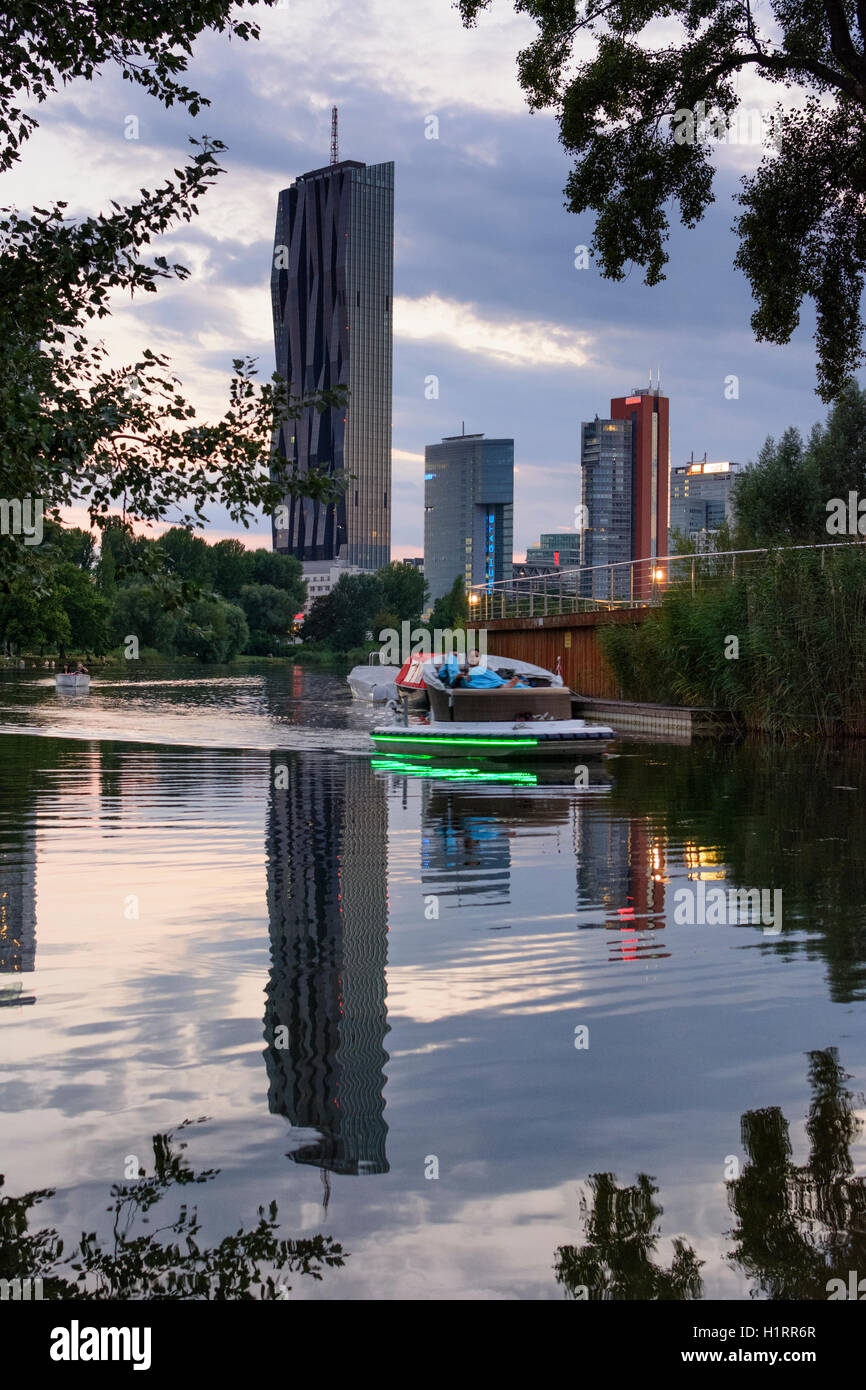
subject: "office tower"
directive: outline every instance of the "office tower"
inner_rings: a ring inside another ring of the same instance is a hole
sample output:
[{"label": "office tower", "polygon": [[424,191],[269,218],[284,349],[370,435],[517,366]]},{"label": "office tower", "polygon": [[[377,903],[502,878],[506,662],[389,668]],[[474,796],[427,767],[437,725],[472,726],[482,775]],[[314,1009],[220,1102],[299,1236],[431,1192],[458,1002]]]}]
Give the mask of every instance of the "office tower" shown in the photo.
[{"label": "office tower", "polygon": [[[581,499],[584,522],[581,550],[581,566],[587,568],[619,564],[622,570],[581,575],[580,590],[582,594],[621,599],[644,596],[652,581],[653,561],[667,554],[669,447],[669,403],[658,387],[638,388],[631,396],[611,399],[609,419],[582,423],[581,454]],[[644,560],[648,562],[631,573],[625,561]]]},{"label": "office tower", "polygon": [[279,195],[271,282],[277,372],[287,381],[290,398],[343,384],[351,391],[346,408],[308,409],[279,429],[273,448],[299,476],[315,468],[346,480],[346,492],[329,504],[288,497],[284,516],[276,515],[273,530],[273,548],[303,561],[305,575],[327,574],[334,564],[374,571],[390,560],[393,261],[393,162],[372,165],[344,160],[302,175]]},{"label": "office tower", "polygon": [[514,444],[512,439],[487,439],[481,434],[446,437],[439,443],[425,448],[425,518],[424,571],[431,603],[449,591],[458,577],[462,577],[467,588],[512,578]]},{"label": "office tower", "polygon": [[574,568],[580,565],[580,550],[581,538],[578,532],[542,533],[538,545],[526,548],[526,564],[554,570]]},{"label": "office tower", "polygon": [[732,461],[710,462],[705,459],[695,462],[693,453],[690,461],[684,465],[672,468],[670,478],[670,534],[677,530],[686,536],[717,530],[731,515],[731,487],[741,470],[741,465]]},{"label": "office tower", "polygon": [[[268,813],[267,872],[271,959],[264,1026],[269,1112],[283,1115],[295,1127],[319,1132],[289,1154],[296,1163],[313,1165],[327,1172],[358,1175],[387,1172],[385,1105],[386,972],[388,920],[387,885],[387,810],[385,785],[361,759],[349,759],[339,767],[304,770],[281,755],[273,761]],[[288,776],[277,776],[282,765],[288,767]]]}]

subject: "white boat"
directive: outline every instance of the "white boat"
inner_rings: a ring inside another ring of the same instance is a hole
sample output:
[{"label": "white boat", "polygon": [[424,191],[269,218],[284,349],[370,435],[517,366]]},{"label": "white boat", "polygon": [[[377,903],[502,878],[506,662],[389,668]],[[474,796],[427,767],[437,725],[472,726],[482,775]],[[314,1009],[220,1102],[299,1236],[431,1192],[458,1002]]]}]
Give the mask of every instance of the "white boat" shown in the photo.
[{"label": "white boat", "polygon": [[397,698],[396,678],[401,668],[382,664],[380,652],[375,651],[370,654],[367,665],[356,666],[350,671],[347,680],[355,698],[376,703],[384,703]]},{"label": "white boat", "polygon": [[[451,688],[440,679],[434,663],[424,663],[423,677],[430,701],[430,715],[426,722],[409,723],[408,708],[404,706],[403,717],[373,729],[371,736],[377,751],[406,758],[522,758],[552,757],[563,759],[602,754],[614,737],[611,727],[571,718],[571,694],[558,675],[534,667],[539,676],[527,674],[527,685],[486,689]],[[506,658],[497,658],[498,674],[510,669]],[[493,659],[487,657],[487,666],[493,668]]]},{"label": "white boat", "polygon": [[82,673],[56,673],[55,678],[56,690],[83,692],[89,691],[91,675]]}]

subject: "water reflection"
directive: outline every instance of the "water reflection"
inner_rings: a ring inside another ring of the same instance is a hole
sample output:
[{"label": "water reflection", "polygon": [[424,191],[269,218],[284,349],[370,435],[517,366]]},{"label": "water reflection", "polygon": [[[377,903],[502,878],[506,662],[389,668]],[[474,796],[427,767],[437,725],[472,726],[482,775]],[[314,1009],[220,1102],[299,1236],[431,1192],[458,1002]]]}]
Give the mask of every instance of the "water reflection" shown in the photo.
[{"label": "water reflection", "polygon": [[268,809],[267,866],[271,966],[265,1015],[269,1110],[285,1116],[293,1126],[318,1130],[320,1138],[292,1152],[292,1160],[342,1174],[387,1173],[384,1109],[387,1022],[385,973],[387,958],[387,811],[383,784],[362,760],[333,761],[316,776],[298,763],[273,755]]},{"label": "water reflection", "polygon": [[511,841],[526,833],[569,823],[572,794],[570,788],[557,794],[555,787],[539,789],[498,789],[498,784],[464,787],[426,782],[422,788],[421,882],[426,888],[447,900],[443,906],[468,907],[478,901],[490,906],[510,903]]},{"label": "water reflection", "polygon": [[[296,1273],[320,1279],[322,1269],[342,1267],[347,1256],[340,1244],[321,1234],[299,1239],[280,1237],[277,1203],[258,1208],[258,1222],[247,1229],[238,1228],[211,1247],[201,1239],[197,1208],[184,1199],[176,1218],[167,1225],[143,1231],[154,1219],[150,1214],[174,1189],[211,1182],[218,1176],[219,1169],[194,1170],[184,1158],[186,1142],[171,1131],[153,1135],[151,1172],[142,1169],[132,1182],[112,1185],[109,1212],[114,1215],[110,1237],[104,1239],[95,1232],[83,1234],[72,1252],[64,1256],[64,1243],[53,1226],[30,1230],[32,1210],[55,1195],[52,1189],[35,1190],[17,1197],[0,1195],[0,1280],[32,1281],[24,1296],[56,1300],[272,1300],[285,1298],[291,1289],[287,1276]],[[168,1229],[173,1237],[168,1243],[159,1238]],[[177,1128],[183,1132],[190,1123],[188,1119]]]},{"label": "water reflection", "polygon": [[640,814],[656,836],[673,842],[687,876],[722,879],[739,886],[782,889],[784,920],[781,935],[764,937],[757,948],[786,956],[801,955],[826,962],[831,998],[839,1003],[866,998],[866,858],[861,851],[866,838],[866,748],[862,740],[848,745],[783,746],[703,742],[689,747],[657,747],[641,755],[632,750],[614,760],[613,816]]},{"label": "water reflection", "polygon": [[806,1127],[811,1152],[805,1165],[794,1165],[788,1123],[778,1106],[746,1112],[741,1119],[741,1136],[749,1159],[740,1176],[729,1184],[729,1204],[738,1221],[731,1235],[737,1245],[730,1256],[756,1284],[755,1292],[768,1299],[826,1300],[831,1279],[839,1278],[847,1290],[850,1271],[866,1272],[866,1178],[855,1176],[850,1147],[864,1127],[854,1109],[859,1099],[845,1085],[852,1077],[842,1068],[835,1047],[809,1053],[809,1083],[812,1094]]},{"label": "water reflection", "polygon": [[673,1261],[667,1268],[652,1259],[661,1234],[658,1224],[664,1208],[655,1200],[658,1189],[649,1176],[640,1173],[634,1186],[619,1187],[614,1173],[600,1173],[588,1178],[591,1202],[581,1197],[581,1213],[587,1242],[581,1247],[566,1245],[556,1251],[555,1276],[568,1296],[583,1301],[666,1301],[699,1299],[702,1295],[702,1282],[699,1271],[703,1264],[690,1244],[679,1237],[673,1241]]},{"label": "water reflection", "polygon": [[0,1006],[35,1003],[35,996],[27,991],[24,977],[35,970],[36,946],[36,843],[32,810],[33,786],[42,751],[31,749],[11,765],[8,761],[0,763],[0,900]]}]

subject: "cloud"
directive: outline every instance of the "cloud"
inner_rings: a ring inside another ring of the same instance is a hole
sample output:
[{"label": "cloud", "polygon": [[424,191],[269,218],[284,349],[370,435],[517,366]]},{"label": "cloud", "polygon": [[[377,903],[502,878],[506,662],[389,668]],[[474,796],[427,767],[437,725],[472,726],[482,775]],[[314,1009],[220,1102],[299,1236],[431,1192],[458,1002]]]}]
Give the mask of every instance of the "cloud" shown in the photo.
[{"label": "cloud", "polygon": [[592,361],[591,336],[552,322],[488,316],[474,304],[461,303],[432,293],[416,299],[403,296],[394,297],[394,332],[398,339],[439,343],[507,366],[529,368],[584,367]]}]

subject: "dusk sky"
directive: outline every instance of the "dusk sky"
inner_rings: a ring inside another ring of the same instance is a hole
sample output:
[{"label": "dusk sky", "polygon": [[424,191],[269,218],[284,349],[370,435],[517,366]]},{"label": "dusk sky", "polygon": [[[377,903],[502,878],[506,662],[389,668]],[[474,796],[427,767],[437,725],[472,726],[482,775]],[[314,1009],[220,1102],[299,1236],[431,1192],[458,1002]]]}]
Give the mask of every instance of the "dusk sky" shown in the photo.
[{"label": "dusk sky", "polygon": [[[269,281],[277,193],[299,174],[329,162],[330,106],[339,105],[341,158],[395,162],[396,205],[392,543],[394,558],[423,552],[423,446],[462,429],[516,440],[515,556],[544,531],[573,528],[579,489],[579,422],[608,412],[609,400],[647,382],[651,364],[671,402],[671,462],[695,455],[743,460],[754,458],[764,439],[793,423],[805,431],[826,412],[816,395],[811,311],[787,348],[752,342],[748,285],[732,267],[736,245],[731,229],[738,178],[760,158],[760,146],[718,145],[716,203],[696,232],[672,227],[668,279],[651,290],[637,268],[619,285],[574,266],[575,246],[591,243],[592,219],[565,213],[562,193],[569,167],[551,114],[529,114],[516,79],[515,58],[535,29],[504,0],[467,32],[449,0],[432,0],[410,13],[396,0],[361,0],[351,9],[332,0],[295,0],[277,10],[254,8],[263,38],[247,45],[210,35],[196,45],[188,81],[210,97],[213,105],[197,118],[161,107],[114,74],[66,89],[38,112],[41,126],[18,168],[0,182],[1,201],[22,207],[65,197],[71,214],[91,212],[157,184],[184,157],[187,135],[207,133],[226,142],[225,175],[204,201],[202,215],[158,248],[191,268],[191,278],[135,303],[120,300],[104,334],[119,365],[146,346],[171,354],[176,372],[204,416],[223,410],[232,357],[253,354],[268,377],[274,366]],[[771,106],[779,92],[750,77],[741,79],[740,96],[751,107]],[[234,531],[225,514],[211,510],[213,537]],[[725,399],[725,377],[739,377],[739,400]],[[439,399],[425,399],[425,377],[439,377]],[[125,138],[130,115],[138,118],[138,140]],[[269,544],[263,522],[246,539]]]}]

